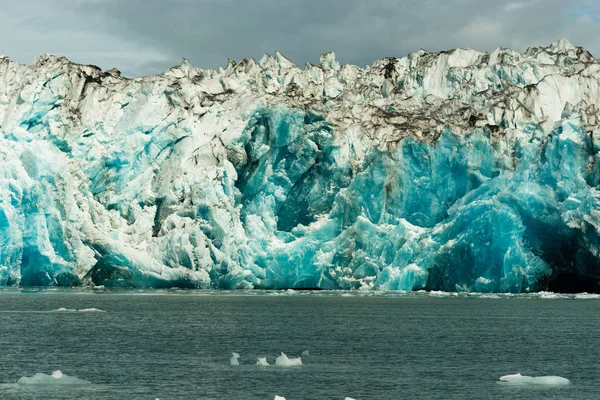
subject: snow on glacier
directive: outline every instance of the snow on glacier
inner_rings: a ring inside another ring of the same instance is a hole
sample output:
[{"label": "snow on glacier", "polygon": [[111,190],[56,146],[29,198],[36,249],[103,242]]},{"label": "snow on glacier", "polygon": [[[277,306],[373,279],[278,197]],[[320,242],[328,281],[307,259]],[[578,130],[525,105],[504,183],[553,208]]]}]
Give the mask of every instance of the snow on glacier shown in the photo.
[{"label": "snow on glacier", "polygon": [[547,47],[531,48],[522,54],[502,48],[486,54],[464,48],[434,54],[421,50],[399,59],[381,59],[365,69],[336,62],[333,52],[322,56],[319,65],[296,66],[280,54],[241,61],[215,71],[195,69],[186,61],[162,74],[136,79],[123,79],[117,70],[103,71],[46,54],[28,67],[0,57],[0,285],[44,286],[103,285],[107,287],[294,288],[519,292],[545,290],[598,291],[600,278],[599,113],[600,63],[584,50],[562,40]]}]

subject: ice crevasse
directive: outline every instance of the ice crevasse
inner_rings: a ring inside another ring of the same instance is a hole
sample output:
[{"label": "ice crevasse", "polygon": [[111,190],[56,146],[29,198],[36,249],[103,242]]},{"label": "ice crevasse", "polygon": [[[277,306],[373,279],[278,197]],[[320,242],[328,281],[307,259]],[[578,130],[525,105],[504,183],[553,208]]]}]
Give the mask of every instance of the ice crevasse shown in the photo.
[{"label": "ice crevasse", "polygon": [[234,62],[216,71],[193,68],[187,60],[161,74],[133,79],[122,78],[117,70],[105,71],[48,55],[38,57],[30,67],[0,57],[0,285],[43,286],[101,285],[129,287],[378,289],[498,292],[553,291],[599,291],[600,267],[600,123],[600,64],[591,54],[563,39],[547,47],[530,48],[522,54],[502,47],[488,54],[464,48],[439,53],[415,52],[403,58],[384,58],[365,68],[337,63],[333,53],[322,55],[319,64],[299,68],[281,54]]}]

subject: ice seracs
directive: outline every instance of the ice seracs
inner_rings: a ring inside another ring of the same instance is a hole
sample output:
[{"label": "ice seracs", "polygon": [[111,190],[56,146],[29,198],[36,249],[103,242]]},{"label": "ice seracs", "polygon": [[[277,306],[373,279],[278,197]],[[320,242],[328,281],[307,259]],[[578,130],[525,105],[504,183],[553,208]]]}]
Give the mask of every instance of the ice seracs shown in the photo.
[{"label": "ice seracs", "polygon": [[30,67],[0,57],[0,285],[46,286],[101,285],[108,287],[260,288],[275,289],[297,288],[522,292],[535,291],[600,292],[600,193],[599,134],[600,64],[590,53],[562,39],[549,46],[532,48],[522,53],[502,48],[486,53],[463,48],[433,54],[420,50],[402,58],[382,58],[366,68],[340,64],[332,52],[322,56],[318,65],[296,66],[280,54],[233,62],[218,71],[196,69],[186,60],[162,74],[133,79],[122,78],[116,70],[105,71],[49,55],[38,57]]}]

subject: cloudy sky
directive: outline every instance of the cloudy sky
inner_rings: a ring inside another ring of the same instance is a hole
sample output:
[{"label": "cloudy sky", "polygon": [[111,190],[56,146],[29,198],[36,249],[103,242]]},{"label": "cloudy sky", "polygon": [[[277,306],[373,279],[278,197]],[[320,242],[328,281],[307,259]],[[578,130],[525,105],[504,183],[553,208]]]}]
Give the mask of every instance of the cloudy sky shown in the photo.
[{"label": "cloudy sky", "polygon": [[182,57],[187,57],[196,67],[213,68],[227,64],[227,59],[258,58],[264,53],[279,51],[298,64],[317,61],[319,54],[334,50],[339,61],[364,66],[379,58],[389,56],[400,57],[420,48],[432,51],[461,47],[489,50],[502,46],[523,50],[528,46],[548,44],[562,37],[591,51],[596,57],[600,57],[600,0],[17,0],[0,0],[0,52],[20,62],[30,64],[35,56],[46,52],[69,57],[73,61],[98,65],[105,69],[116,67],[129,77],[150,74],[180,63]]}]

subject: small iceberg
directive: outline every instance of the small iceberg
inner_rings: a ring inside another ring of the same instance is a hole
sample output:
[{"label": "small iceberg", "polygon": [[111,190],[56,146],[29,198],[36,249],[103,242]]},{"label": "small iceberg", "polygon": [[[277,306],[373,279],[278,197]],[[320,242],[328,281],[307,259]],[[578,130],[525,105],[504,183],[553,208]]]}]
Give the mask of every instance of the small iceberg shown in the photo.
[{"label": "small iceberg", "polygon": [[274,400],[286,400],[285,397],[280,396],[276,395],[275,394]]},{"label": "small iceberg", "polygon": [[571,384],[570,380],[559,376],[542,376],[538,377],[524,376],[519,373],[519,374],[506,375],[499,378],[499,384],[519,386],[533,385],[556,386],[565,386]]},{"label": "small iceberg", "polygon": [[600,294],[591,294],[587,293],[583,292],[585,293],[580,293],[575,295],[574,298],[577,299],[600,299]]},{"label": "small iceberg", "polygon": [[306,351],[303,351],[301,355],[304,356],[309,356],[310,352],[309,350],[304,350]]},{"label": "small iceberg", "polygon": [[17,383],[21,385],[87,385],[92,383],[86,380],[81,379],[76,377],[70,376],[63,374],[60,370],[56,370],[49,375],[42,373],[37,373],[31,377],[21,377]]},{"label": "small iceberg", "polygon": [[106,312],[103,310],[95,308],[77,309],[62,308],[58,308],[58,309],[53,310],[53,312]]},{"label": "small iceberg", "polygon": [[267,361],[266,357],[257,357],[257,360],[256,365],[263,366],[268,366],[270,365]]},{"label": "small iceberg", "polygon": [[288,358],[288,357],[285,353],[281,352],[281,355],[276,358],[276,365],[278,366],[285,367],[289,367],[298,366],[302,365],[302,361],[300,357],[296,358]]},{"label": "small iceberg", "polygon": [[230,359],[230,364],[233,366],[237,366],[241,365],[239,363],[240,354],[234,352],[233,351],[232,356]]}]

